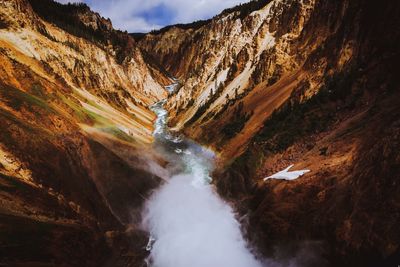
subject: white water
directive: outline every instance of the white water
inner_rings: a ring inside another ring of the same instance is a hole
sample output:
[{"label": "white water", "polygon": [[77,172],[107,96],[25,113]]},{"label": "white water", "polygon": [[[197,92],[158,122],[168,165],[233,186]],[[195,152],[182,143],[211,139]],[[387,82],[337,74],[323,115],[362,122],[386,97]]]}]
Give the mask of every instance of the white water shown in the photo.
[{"label": "white water", "polygon": [[167,113],[163,108],[163,101],[153,106],[152,110],[158,115],[154,134],[156,139],[155,144],[157,150],[161,153],[171,162],[168,168],[170,172],[170,179],[157,191],[153,195],[146,205],[143,224],[145,228],[151,235],[147,249],[151,252],[148,260],[149,266],[156,267],[257,267],[261,266],[249,250],[242,235],[239,224],[231,207],[216,194],[213,187],[210,183],[211,179],[209,174],[212,169],[213,153],[190,141],[180,136],[175,136],[166,128]]}]

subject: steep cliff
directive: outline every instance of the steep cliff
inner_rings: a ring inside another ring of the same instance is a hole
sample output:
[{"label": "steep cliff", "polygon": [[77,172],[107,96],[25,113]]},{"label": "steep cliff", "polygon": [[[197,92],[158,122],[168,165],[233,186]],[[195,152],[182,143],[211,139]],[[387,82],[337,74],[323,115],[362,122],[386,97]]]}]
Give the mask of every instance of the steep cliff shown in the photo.
[{"label": "steep cliff", "polygon": [[[113,29],[110,21],[104,19],[84,5],[62,5],[52,1],[0,0],[0,187],[0,264],[41,265],[50,264],[68,266],[98,266],[115,256],[114,266],[120,263],[128,264],[140,260],[140,252],[146,241],[135,225],[136,214],[149,191],[159,183],[157,168],[159,159],[147,148],[152,141],[154,115],[147,106],[167,96],[163,86],[169,80],[160,72],[155,72],[145,62],[133,39],[127,34]],[[150,173],[149,163],[155,173]]]},{"label": "steep cliff", "polygon": [[[170,121],[171,126],[220,152],[220,166],[214,176],[219,191],[237,205],[242,214],[249,220],[249,234],[264,255],[273,255],[278,245],[290,249],[287,245],[313,240],[323,241],[324,255],[332,266],[382,266],[399,255],[399,232],[395,225],[399,220],[399,188],[397,180],[399,176],[398,140],[399,122],[395,114],[399,113],[399,79],[394,71],[399,58],[399,22],[400,8],[398,3],[373,3],[365,1],[294,1],[277,0],[251,2],[226,11],[199,27],[174,27],[147,35],[139,41],[140,47],[181,80],[182,87],[169,99],[168,107],[173,117]],[[291,165],[312,171],[294,182],[262,179]]]}]

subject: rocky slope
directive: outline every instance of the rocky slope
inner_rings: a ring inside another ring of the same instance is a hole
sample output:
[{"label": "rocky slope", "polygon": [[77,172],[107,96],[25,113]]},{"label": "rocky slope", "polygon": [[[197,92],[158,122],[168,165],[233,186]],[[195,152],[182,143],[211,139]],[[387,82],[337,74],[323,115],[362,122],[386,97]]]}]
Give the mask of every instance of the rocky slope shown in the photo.
[{"label": "rocky slope", "polygon": [[[175,118],[170,122],[178,130],[185,128],[187,133],[203,142],[211,143],[229,157],[238,154],[248,140],[261,126],[263,120],[285,101],[290,95],[293,89],[307,77],[307,72],[301,68],[310,53],[328,38],[329,33],[320,36],[307,46],[303,30],[315,8],[315,1],[259,1],[248,7],[244,6],[240,9],[227,10],[204,26],[186,30],[174,27],[162,34],[151,34],[140,40],[140,46],[147,52],[160,59],[160,63],[181,80],[183,87],[168,101]],[[248,127],[235,127],[233,134],[219,135],[219,132],[212,129],[227,127],[226,132],[230,132],[228,123],[234,114],[238,115],[237,119],[247,123]],[[254,114],[246,114],[250,109]],[[215,127],[216,120],[220,124]],[[285,86],[286,90],[278,89]],[[267,103],[266,99],[274,103]],[[239,112],[232,112],[240,108]]]},{"label": "rocky slope", "polygon": [[[399,80],[394,71],[399,58],[399,3],[372,3],[364,1],[276,1],[257,1],[225,11],[205,24],[188,27],[178,26],[148,34],[139,41],[140,47],[180,80],[182,86],[169,100],[168,107],[173,117],[169,125],[220,152],[220,167],[213,176],[220,192],[238,205],[240,211],[249,222],[250,236],[258,246],[263,255],[275,255],[277,245],[293,252],[297,246],[317,239],[319,248],[324,248],[323,257],[331,266],[391,266],[399,256],[399,232],[395,225],[399,220],[399,159],[395,152],[399,149],[399,121],[395,114],[399,113]],[[312,171],[298,180],[289,182],[272,180],[262,182],[263,178],[285,168],[290,164]]]},{"label": "rocky slope", "polygon": [[154,114],[148,109],[148,105],[167,96],[163,86],[170,81],[163,74],[146,64],[133,39],[126,33],[115,31],[110,23],[84,5],[61,5],[52,1],[22,0],[0,0],[0,123],[0,265],[39,266],[98,266],[111,259],[113,266],[132,264],[141,260],[146,239],[135,227],[136,214],[150,189],[157,185],[162,174],[158,158],[147,147],[152,141]]}]

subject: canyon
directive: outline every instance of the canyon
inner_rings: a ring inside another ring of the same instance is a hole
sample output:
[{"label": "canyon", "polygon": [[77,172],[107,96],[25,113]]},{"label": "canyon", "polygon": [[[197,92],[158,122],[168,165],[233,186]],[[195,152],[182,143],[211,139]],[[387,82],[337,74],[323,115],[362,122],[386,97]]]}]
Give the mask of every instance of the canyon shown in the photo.
[{"label": "canyon", "polygon": [[[182,229],[162,224],[163,218],[172,219],[166,214],[151,208],[163,206],[165,195],[177,196],[170,201],[177,207],[182,202],[194,203],[196,221],[188,220],[187,224],[197,225],[205,236],[223,236],[214,242],[233,249],[216,250],[216,259],[228,250],[244,257],[222,260],[220,265],[257,266],[256,259],[266,266],[397,266],[400,261],[400,185],[400,126],[399,77],[395,71],[399,62],[400,24],[400,4],[394,1],[376,2],[357,0],[326,1],[318,0],[257,0],[228,9],[208,20],[170,26],[145,34],[131,34],[113,29],[111,21],[92,11],[84,4],[60,4],[51,0],[0,0],[0,266],[144,266],[149,257],[159,266],[171,266],[171,250],[163,259],[153,256],[172,244],[180,251],[190,251],[190,244],[184,245],[157,230],[169,228],[180,238]],[[295,170],[311,170],[294,180],[265,179],[290,166]],[[192,180],[181,182],[189,175],[206,180],[205,196],[190,187]],[[192,266],[212,266],[207,257],[199,257]],[[229,223],[227,229],[212,217],[219,212]],[[213,151],[211,167],[200,150]],[[210,216],[209,224],[195,224],[204,217]],[[184,219],[189,218],[185,211],[175,210]],[[191,260],[177,253],[186,266]],[[195,205],[200,201],[215,203],[208,206]],[[181,171],[186,167],[193,167],[189,174]],[[157,233],[159,242],[148,235]],[[238,247],[228,240],[239,240]],[[194,236],[194,240],[204,241],[202,237]],[[143,216],[149,225],[143,227]]]}]

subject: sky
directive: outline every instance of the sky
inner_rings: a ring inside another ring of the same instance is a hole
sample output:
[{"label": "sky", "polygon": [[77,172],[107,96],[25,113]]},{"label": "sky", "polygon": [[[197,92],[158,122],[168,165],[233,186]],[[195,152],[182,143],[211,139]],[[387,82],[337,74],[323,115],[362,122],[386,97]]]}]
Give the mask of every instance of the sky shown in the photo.
[{"label": "sky", "polygon": [[114,28],[125,30],[129,32],[146,32],[163,27],[168,25],[180,23],[188,23],[197,20],[210,18],[219,13],[226,8],[232,7],[241,3],[247,2],[250,0],[56,0],[61,3],[76,2],[84,2],[90,6],[92,10],[98,12],[103,16],[112,20]]}]

